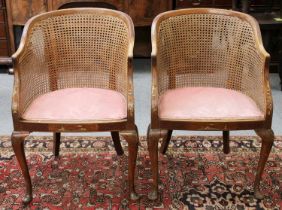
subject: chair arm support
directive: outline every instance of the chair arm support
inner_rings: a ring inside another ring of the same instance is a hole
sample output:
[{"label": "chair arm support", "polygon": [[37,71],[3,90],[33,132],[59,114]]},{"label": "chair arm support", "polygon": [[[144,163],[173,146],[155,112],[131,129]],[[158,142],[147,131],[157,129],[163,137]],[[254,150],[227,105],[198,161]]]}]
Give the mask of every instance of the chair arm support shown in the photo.
[{"label": "chair arm support", "polygon": [[134,122],[134,95],[133,78],[133,58],[134,57],[130,56],[128,58],[128,75],[127,82],[128,80],[127,91],[127,114],[128,120]]},{"label": "chair arm support", "polygon": [[269,79],[269,70],[270,56],[267,52],[265,58],[264,75],[264,90],[266,106],[265,110],[266,110],[265,116],[266,120],[266,126],[270,128],[271,128],[272,121],[273,107],[273,102],[271,90]]},{"label": "chair arm support", "polygon": [[152,78],[151,95],[151,125],[153,128],[155,124],[156,126],[158,122],[158,103],[159,93],[158,88],[159,90],[158,84],[158,80],[157,63],[157,59],[155,54],[153,52],[151,56],[152,60],[151,67],[152,74]]},{"label": "chair arm support", "polygon": [[12,102],[11,111],[12,109],[12,115],[14,119],[19,119],[19,86],[20,88],[19,81],[19,76],[17,71],[15,72],[14,73],[14,83],[13,87]]}]

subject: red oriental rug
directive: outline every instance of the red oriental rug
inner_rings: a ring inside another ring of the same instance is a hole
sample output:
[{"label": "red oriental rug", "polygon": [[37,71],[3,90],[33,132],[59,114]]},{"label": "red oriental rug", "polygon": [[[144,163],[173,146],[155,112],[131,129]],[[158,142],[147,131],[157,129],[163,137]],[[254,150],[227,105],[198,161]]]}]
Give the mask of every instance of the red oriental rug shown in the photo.
[{"label": "red oriental rug", "polygon": [[[145,138],[141,137],[137,166],[136,185],[137,192],[141,195],[141,199],[136,202],[128,201],[127,182],[127,161],[126,154],[120,157],[116,155],[111,139],[107,137],[62,137],[60,157],[56,160],[52,154],[52,137],[30,137],[26,142],[27,159],[32,178],[34,198],[31,204],[26,207],[22,206],[21,201],[24,191],[24,181],[12,150],[9,137],[0,137],[0,203],[1,209],[129,209],[253,209],[282,209],[282,137],[277,137],[264,173],[261,187],[265,197],[262,201],[254,199],[252,188],[259,155],[260,141],[258,137],[231,137],[231,154],[225,155],[222,151],[222,137],[200,136],[173,137],[166,155],[160,155],[160,195],[158,200],[154,202],[150,201],[147,197],[152,182],[151,177],[150,163]],[[127,144],[123,141],[125,152]]]}]

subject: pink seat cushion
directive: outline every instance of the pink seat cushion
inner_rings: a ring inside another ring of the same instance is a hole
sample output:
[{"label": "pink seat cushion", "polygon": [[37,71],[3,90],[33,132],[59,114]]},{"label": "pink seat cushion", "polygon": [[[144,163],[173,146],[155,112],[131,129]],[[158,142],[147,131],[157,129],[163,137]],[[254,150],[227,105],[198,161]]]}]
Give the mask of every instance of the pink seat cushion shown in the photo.
[{"label": "pink seat cushion", "polygon": [[185,119],[216,119],[214,120],[223,119],[260,119],[265,118],[263,114],[257,106],[255,102],[249,97],[240,92],[223,88],[201,87],[188,87],[186,88],[179,88],[166,91],[159,99],[159,117],[162,119],[174,119],[178,120]]},{"label": "pink seat cushion", "polygon": [[64,120],[78,121],[89,120],[118,120],[123,119],[127,117],[127,102],[125,97],[120,93],[116,91],[104,89],[94,88],[68,88],[47,93],[40,96],[33,101],[27,109],[23,115],[23,119],[30,120],[53,120],[57,121]]}]

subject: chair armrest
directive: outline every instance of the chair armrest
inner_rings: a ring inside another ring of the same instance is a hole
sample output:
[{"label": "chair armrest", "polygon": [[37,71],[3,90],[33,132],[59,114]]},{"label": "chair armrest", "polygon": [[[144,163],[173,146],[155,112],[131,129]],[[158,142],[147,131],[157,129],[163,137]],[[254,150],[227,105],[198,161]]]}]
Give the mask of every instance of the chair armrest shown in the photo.
[{"label": "chair armrest", "polygon": [[255,25],[256,36],[257,40],[256,39],[257,48],[261,56],[263,57],[264,61],[264,72],[263,70],[264,76],[263,81],[264,86],[265,104],[265,116],[266,126],[270,128],[271,128],[272,119],[273,109],[273,102],[270,84],[269,79],[269,71],[270,55],[264,48],[261,34],[259,26],[257,21],[253,21],[255,22],[254,26]]},{"label": "chair armrest", "polygon": [[255,70],[260,72],[258,72],[253,75],[257,75],[253,78],[253,81],[249,81],[251,85],[253,93],[255,97],[253,99],[257,104],[258,105],[265,116],[265,121],[271,124],[273,108],[273,104],[270,85],[269,80],[269,70],[270,56],[264,49],[261,43],[257,47],[257,51],[255,56],[253,57],[257,57],[259,63],[260,63],[257,67],[252,67],[254,71]]},{"label": "chair armrest", "polygon": [[20,82],[19,78],[20,66],[20,62],[23,52],[24,54],[29,28],[30,28],[31,20],[29,20],[26,24],[24,28],[19,46],[15,53],[11,56],[11,58],[13,69],[12,73],[14,74],[14,81],[12,99],[12,115],[14,120],[20,118],[19,104],[20,96],[19,98],[20,90]]},{"label": "chair armrest", "polygon": [[[46,88],[48,84],[48,69],[47,65],[44,60],[45,59],[41,59],[43,55],[34,50],[33,46],[29,40],[30,40],[31,29],[32,25],[31,19],[30,21],[28,21],[24,29],[23,33],[19,47],[16,52],[12,55],[12,59],[14,78],[14,85],[13,94],[12,109],[13,117],[19,119],[27,107],[32,101],[36,97],[41,94],[47,92],[48,88]],[[44,53],[44,49],[42,47],[42,53]]]},{"label": "chair armrest", "polygon": [[20,113],[19,106],[20,96],[19,98],[20,90],[20,82],[19,78],[20,64],[21,56],[24,52],[26,40],[27,32],[27,27],[29,26],[26,26],[23,32],[19,47],[15,53],[11,56],[13,69],[14,79],[13,91],[12,98],[12,114],[14,121],[16,121],[20,119]]},{"label": "chair armrest", "polygon": [[33,24],[33,19],[37,18],[36,17],[32,17],[34,18],[29,19],[25,25],[24,29],[23,30],[19,46],[15,53],[11,56],[12,63],[14,67],[19,63],[16,62],[18,62],[22,55],[25,51],[26,47],[26,43],[28,39],[29,34]]},{"label": "chair armrest", "polygon": [[[260,108],[264,113],[265,117],[265,122],[266,126],[270,128],[272,119],[273,105],[270,85],[269,82],[269,70],[270,56],[266,51],[264,48],[263,44],[262,39],[260,28],[258,23],[253,17],[248,15],[249,16],[244,17],[244,19],[248,21],[250,23],[254,33],[254,39],[255,47],[254,45],[255,51],[252,52],[255,53],[250,59],[258,58],[257,62],[261,64],[257,66],[252,66],[253,70],[259,71],[253,81],[252,87],[255,92],[256,96],[260,96],[263,100],[263,104],[261,100],[259,102],[259,97],[253,98]],[[261,81],[260,82],[259,88],[258,85],[257,81]],[[257,61],[253,61],[254,63]]]}]

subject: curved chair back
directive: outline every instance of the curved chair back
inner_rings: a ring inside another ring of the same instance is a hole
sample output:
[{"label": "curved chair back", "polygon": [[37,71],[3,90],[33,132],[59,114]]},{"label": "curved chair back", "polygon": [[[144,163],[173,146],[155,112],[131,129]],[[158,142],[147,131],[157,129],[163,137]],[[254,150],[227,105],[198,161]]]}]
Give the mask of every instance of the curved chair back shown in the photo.
[{"label": "curved chair back", "polygon": [[257,50],[258,46],[262,45],[259,28],[256,22],[250,16],[236,12],[217,9],[185,9],[183,10],[173,11],[161,14],[154,21],[152,33],[152,40],[157,59],[159,93],[160,95],[168,89],[186,87],[216,87],[232,89],[242,92],[250,97],[255,101],[263,112],[265,109],[264,90],[263,87],[264,83],[263,79],[265,58],[263,53],[261,53]]},{"label": "curved chair back", "polygon": [[[17,66],[20,74],[21,83],[26,84],[21,88],[20,99],[20,104],[23,112],[32,100],[42,94],[52,91],[65,88],[87,87],[92,88],[102,88],[115,90],[127,96],[128,57],[132,55],[134,38],[134,27],[131,20],[126,14],[116,11],[106,9],[82,8],[78,9],[69,9],[50,12],[33,18],[27,23],[23,36],[24,41],[20,47],[25,49],[21,51],[21,56],[20,65]],[[39,87],[36,89],[29,88],[34,86]]]}]

